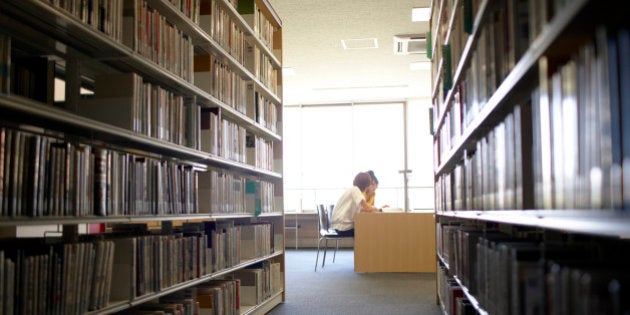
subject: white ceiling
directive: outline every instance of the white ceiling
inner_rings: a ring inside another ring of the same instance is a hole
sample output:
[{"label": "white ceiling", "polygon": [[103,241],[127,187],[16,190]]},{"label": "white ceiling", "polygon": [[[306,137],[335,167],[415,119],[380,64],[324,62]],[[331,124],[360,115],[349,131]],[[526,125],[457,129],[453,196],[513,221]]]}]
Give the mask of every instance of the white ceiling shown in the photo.
[{"label": "white ceiling", "polygon": [[[428,97],[430,93],[430,77],[429,70],[410,70],[410,62],[427,61],[425,54],[395,55],[393,51],[393,39],[395,35],[408,34],[425,34],[429,27],[429,22],[411,22],[411,11],[412,7],[428,7],[431,0],[301,0],[269,0],[282,20],[283,52],[282,60],[284,68],[293,68],[295,75],[283,75],[283,99],[285,105],[398,100]],[[343,50],[342,40],[376,38],[379,47],[375,49],[365,49]]]}]

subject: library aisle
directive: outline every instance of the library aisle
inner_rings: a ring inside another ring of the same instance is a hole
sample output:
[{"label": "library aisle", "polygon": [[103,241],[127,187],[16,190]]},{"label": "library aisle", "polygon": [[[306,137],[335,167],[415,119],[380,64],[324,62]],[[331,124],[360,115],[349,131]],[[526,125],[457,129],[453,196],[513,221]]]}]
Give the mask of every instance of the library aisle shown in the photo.
[{"label": "library aisle", "polygon": [[286,266],[285,274],[286,280],[286,301],[273,309],[268,315],[308,314],[360,314],[364,315],[377,314],[413,314],[434,315],[441,314],[439,306],[435,302],[435,275],[431,273],[354,273],[354,254],[352,250],[339,250],[333,264],[331,251],[327,257],[325,268],[313,271],[316,253],[314,249],[300,250],[288,249],[285,256]]}]

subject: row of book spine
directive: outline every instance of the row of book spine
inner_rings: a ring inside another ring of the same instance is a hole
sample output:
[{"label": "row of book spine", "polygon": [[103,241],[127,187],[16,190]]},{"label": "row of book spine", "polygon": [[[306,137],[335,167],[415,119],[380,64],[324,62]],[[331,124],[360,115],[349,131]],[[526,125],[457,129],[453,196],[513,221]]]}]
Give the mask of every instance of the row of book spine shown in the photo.
[{"label": "row of book spine", "polygon": [[25,131],[0,127],[0,196],[1,214],[6,217],[23,216],[82,216],[101,215],[106,216],[156,214],[188,214],[197,212],[197,200],[195,189],[197,181],[195,172],[190,166],[102,148],[82,143],[74,143],[47,136]]},{"label": "row of book spine", "polygon": [[[197,172],[190,166],[119,151],[102,148],[83,143],[70,142],[32,132],[2,127],[0,131],[0,206],[2,216],[82,216],[101,215],[105,216],[210,213],[270,213],[274,211],[274,184],[270,182],[250,180],[233,173],[213,171]],[[204,198],[200,199],[197,189],[202,189]],[[246,189],[247,185],[254,185],[254,189]]]},{"label": "row of book spine", "polygon": [[273,227],[272,223],[262,222],[245,225],[238,225],[241,241],[240,248],[240,259],[241,261],[263,257],[267,256],[273,253],[274,249],[273,242]]},{"label": "row of book spine", "polygon": [[[475,150],[469,150],[453,170],[437,179],[436,186],[437,207],[441,210],[459,210],[468,209],[483,210],[506,209],[626,209],[630,203],[629,189],[624,189],[630,181],[630,133],[622,122],[630,119],[630,98],[624,87],[630,84],[630,68],[625,57],[630,50],[630,31],[625,28],[618,29],[599,27],[594,40],[585,44],[566,62],[552,65],[550,60],[543,58],[539,61],[540,79],[531,96],[520,104],[513,105],[513,110],[477,141]],[[462,129],[462,119],[449,119],[441,130],[437,143],[440,154],[447,154],[453,139],[452,133]],[[460,106],[453,106],[454,116],[461,118]]]},{"label": "row of book spine", "polygon": [[[244,127],[225,119],[219,121],[220,109],[201,109],[193,102],[184,102],[183,97],[160,87],[143,81],[142,77],[134,73],[99,76],[95,79],[95,96],[81,100],[77,110],[78,114],[140,133],[155,138],[200,149],[206,152],[243,163],[249,160],[255,166],[270,170],[273,168],[273,158],[265,160],[269,154],[273,154],[273,150],[268,150],[268,155],[261,151],[264,140],[258,142],[257,150],[250,153],[246,152],[246,140],[247,132]],[[249,100],[254,103],[251,110],[270,124],[276,120],[276,104],[266,101],[264,97],[252,92],[259,97]],[[241,80],[238,89],[245,93],[245,81]],[[206,82],[226,82],[212,79]],[[112,107],[118,109],[112,112]],[[232,78],[238,78],[235,74]],[[233,86],[226,84],[222,86]]]},{"label": "row of book spine", "polygon": [[[109,301],[114,253],[116,249],[114,242],[107,240],[98,240],[86,242],[47,244],[42,240],[5,240],[0,251],[0,309],[3,314],[81,314],[106,307]],[[14,243],[8,245],[9,241]]]},{"label": "row of book spine", "polygon": [[247,110],[248,116],[253,117],[256,122],[270,130],[274,133],[278,131],[278,107],[275,102],[257,91],[253,91],[253,88],[248,87],[248,100],[247,104],[248,106]]},{"label": "row of book spine", "polygon": [[200,15],[200,7],[202,0],[168,0],[172,5],[180,11],[194,23],[198,24]]},{"label": "row of book spine", "polygon": [[[74,1],[43,1],[64,10],[116,40],[128,46],[141,55],[153,61],[158,65],[189,82],[194,82],[194,50],[190,34],[183,33],[177,26],[166,20],[164,15],[150,6],[146,0],[122,1],[110,1],[86,0],[78,2]],[[198,25],[239,63],[244,65],[259,61],[259,63],[248,67],[252,72],[263,70],[257,77],[273,90],[278,90],[272,87],[278,84],[275,80],[272,84],[269,73],[274,72],[268,69],[268,57],[253,56],[246,47],[245,34],[231,16],[223,1],[214,0],[170,1],[172,5],[190,19],[191,24]],[[275,28],[252,1],[229,3],[236,8],[240,6],[256,6],[256,31],[266,45],[273,49],[273,37]],[[245,14],[245,18],[249,18],[250,14]],[[251,63],[245,60],[252,59]]]},{"label": "row of book spine", "polygon": [[274,159],[273,142],[267,139],[251,133],[248,133],[246,129],[226,119],[222,118],[221,111],[217,109],[207,109],[203,108],[200,114],[200,149],[205,152],[239,162],[246,163],[257,168],[273,171],[274,167]]},{"label": "row of book spine", "polygon": [[278,69],[275,68],[270,58],[258,46],[252,45],[246,45],[246,57],[244,62],[244,66],[253,73],[255,77],[275,95],[277,95],[279,90],[278,79]]},{"label": "row of book spine", "polygon": [[264,257],[275,252],[274,243],[274,227],[273,223],[267,222],[257,222],[249,224],[241,224],[228,220],[223,221],[206,222],[204,227],[206,235],[209,237],[212,259],[208,261],[210,270],[215,272],[232,267],[244,261]]},{"label": "row of book spine", "polygon": [[[196,118],[191,116],[197,105],[192,102],[185,102],[183,96],[157,85],[145,82],[141,76],[135,73],[124,73],[120,74],[98,75],[95,79],[94,95],[80,100],[77,109],[77,114],[127,129],[140,134],[181,145],[193,146],[195,135],[188,131],[198,129]],[[193,107],[192,111],[186,107]]]},{"label": "row of book spine", "polygon": [[[107,307],[111,302],[130,301],[137,297],[159,292],[184,282],[200,278],[233,266],[241,262],[240,256],[250,259],[267,256],[272,252],[273,237],[271,223],[260,223],[252,225],[236,225],[227,221],[222,223],[207,223],[200,231],[186,228],[170,233],[143,231],[134,231],[114,228],[114,232],[95,236],[81,236],[77,242],[65,242],[60,239],[5,239],[0,246],[0,310],[5,314],[82,314]],[[260,285],[269,285],[269,279],[262,278]],[[241,229],[245,231],[241,237]],[[241,242],[246,247],[240,247]],[[254,285],[259,285],[255,279]]]},{"label": "row of book spine", "polygon": [[198,173],[198,181],[199,212],[203,213],[224,214],[249,214],[272,213],[275,211],[274,202],[274,184],[266,181],[248,179],[242,176],[225,172],[212,170]]},{"label": "row of book spine", "polygon": [[124,1],[123,20],[123,43],[139,54],[151,60],[156,64],[189,82],[193,82],[193,63],[194,47],[191,38],[180,30],[174,25],[167,21],[165,17],[157,10],[149,6],[146,0]]},{"label": "row of book spine", "polygon": [[229,9],[224,7],[223,2],[218,0],[202,1],[200,21],[199,23],[200,27],[234,58],[243,65],[245,58],[245,34],[237,22],[235,22],[228,11]]},{"label": "row of book spine", "polygon": [[194,79],[195,85],[241,113],[246,114],[249,107],[248,103],[252,101],[247,98],[248,90],[248,81],[244,80],[230,65],[211,53],[210,55],[196,55],[194,61],[195,66]]},{"label": "row of book spine", "polygon": [[433,85],[441,87],[436,90],[433,98],[436,116],[442,115],[444,105],[443,101],[450,87],[452,87],[452,76],[458,64],[460,56],[472,30],[473,19],[480,13],[482,0],[453,0],[451,1],[440,1],[439,7],[435,7],[431,12],[431,26],[430,30],[427,34],[427,57],[433,60],[441,60],[443,61],[440,67],[433,67],[431,73]]},{"label": "row of book spine", "polygon": [[[463,78],[457,83],[453,82],[454,73],[462,55],[464,45],[469,38],[468,34],[471,30],[464,21],[470,18],[461,18],[469,12],[466,7],[468,1],[464,1],[464,5],[455,9],[455,21],[459,21],[451,31],[449,41],[442,46],[440,56],[444,59],[441,79],[442,89],[441,97],[434,99],[436,107],[434,114],[436,122],[441,115],[446,115],[445,121],[450,121],[451,126],[450,135],[449,143],[442,148],[449,150],[450,146],[472,121],[477,113],[481,111],[488,99],[511,70],[528,47],[529,39],[527,30],[528,16],[527,1],[515,0],[510,0],[486,7],[486,12],[477,13],[487,15],[489,22],[480,27],[476,44],[471,52],[469,66],[463,74]],[[449,92],[453,94],[450,106],[451,110],[447,111],[444,98]]]},{"label": "row of book spine", "polygon": [[527,157],[529,156],[528,145],[531,141],[524,139],[523,132],[529,132],[522,125],[528,126],[531,121],[520,105],[515,105],[512,112],[507,114],[504,120],[500,122],[476,143],[474,150],[466,152],[462,162],[456,165],[451,172],[445,173],[437,178],[435,186],[436,202],[436,210],[442,211],[471,209],[476,210],[492,210],[523,209],[532,208],[531,198],[527,198],[533,190],[531,179],[531,175],[527,173],[528,168],[522,163],[531,163]]},{"label": "row of book spine", "polygon": [[248,135],[246,139],[246,147],[247,163],[254,166],[254,167],[266,170],[273,171],[274,167],[274,159],[273,142],[266,139],[262,137],[255,135]]},{"label": "row of book spine", "polygon": [[[161,291],[177,284],[202,277],[237,265],[247,260],[263,257],[273,252],[273,230],[271,223],[237,224],[233,221],[214,221],[216,222],[191,223],[174,233],[166,234],[133,231],[117,232],[123,236],[111,238],[118,248],[114,260],[114,266],[118,272],[113,279],[117,287],[112,289],[112,301],[127,300]],[[131,236],[130,233],[147,235]]]},{"label": "row of book spine", "polygon": [[630,84],[630,62],[627,57],[630,53],[630,28],[601,27],[596,30],[594,39],[584,44],[566,62],[558,63],[544,57],[539,64],[540,80],[532,95],[533,145],[533,167],[536,206],[542,208],[604,208],[627,209],[630,204],[630,130],[627,123],[630,119],[630,94],[627,89]]},{"label": "row of book spine", "polygon": [[267,261],[256,266],[249,267],[235,272],[231,275],[222,279],[217,279],[161,297],[157,301],[146,303],[121,313],[122,314],[162,314],[166,313],[187,315],[200,314],[214,314],[237,315],[247,311],[247,307],[251,307],[261,304],[273,294],[281,290],[280,281],[282,274],[280,270],[280,263]]},{"label": "row of book spine", "polygon": [[[479,3],[467,0],[462,5],[451,9],[455,18],[455,22],[449,33],[443,35],[436,57],[443,58],[442,78],[434,78],[434,82],[438,82],[442,85],[440,97],[433,99],[436,106],[434,113],[436,119],[444,114],[446,106],[443,99],[449,91],[455,95],[451,100],[454,106],[462,106],[463,126],[468,126],[474,118],[482,109],[490,96],[503,81],[514,67],[533,41],[541,34],[543,27],[553,18],[553,12],[560,11],[563,5],[558,0],[552,3],[530,0],[512,0],[495,3],[490,2],[486,8],[487,12],[478,12]],[[479,34],[470,58],[469,65],[458,83],[453,82],[453,76],[462,56],[463,48],[466,43],[470,39],[468,35],[472,29],[473,14],[480,14],[485,16],[486,23],[478,29]],[[540,11],[541,6],[545,8],[544,12]],[[448,27],[441,26],[440,31]]]},{"label": "row of book spine", "polygon": [[[134,73],[119,74],[98,76],[95,81],[95,92],[93,97],[82,99],[77,110],[77,114],[124,128],[144,135],[195,148],[199,145],[201,150],[222,157],[244,163],[251,161],[251,165],[269,170],[273,169],[273,149],[266,149],[265,140],[256,141],[256,151],[247,152],[247,132],[244,127],[225,119],[219,121],[220,113],[219,108],[201,109],[193,102],[184,102],[183,97],[160,87],[143,81],[142,77]],[[251,93],[259,96],[252,100],[252,110],[259,118],[268,121],[271,125],[276,119],[276,106],[257,93]],[[245,81],[241,81],[239,90],[245,92],[246,86]],[[224,82],[224,80],[210,79],[206,82]]]},{"label": "row of book spine", "polygon": [[122,27],[123,11],[123,0],[113,0],[109,1],[103,0],[83,0],[79,1],[63,0],[40,0],[43,2],[48,3],[56,7],[66,11],[84,23],[102,32],[117,41],[121,43],[123,31]]},{"label": "row of book spine", "polygon": [[543,241],[540,233],[533,231],[523,231],[509,234],[498,229],[455,223],[437,223],[438,253],[448,266],[448,272],[459,279],[469,293],[475,297],[481,308],[491,314],[527,314],[533,312],[548,314],[621,314],[629,309],[630,305],[624,301],[630,281],[623,267],[628,261],[628,256],[619,252],[628,245],[611,240],[604,245],[586,241]]},{"label": "row of book spine", "polygon": [[465,296],[463,287],[452,277],[447,268],[442,265],[438,265],[436,275],[437,289],[440,303],[445,314],[460,315],[474,315],[478,314],[470,300]]},{"label": "row of book spine", "polygon": [[219,132],[220,136],[218,150],[218,155],[225,158],[242,163],[246,163],[247,159],[246,140],[247,130],[242,126],[234,122],[227,119],[222,119],[220,122]]},{"label": "row of book spine", "polygon": [[254,214],[258,215],[262,213],[275,213],[275,185],[271,182],[259,180],[248,180],[245,184],[245,205],[246,209],[253,209]]},{"label": "row of book spine", "polygon": [[[199,108],[193,99],[186,99],[178,93],[146,81],[136,73],[98,75],[94,79],[94,94],[80,99],[76,107],[77,114],[118,126],[140,134],[199,149]],[[210,56],[208,71],[200,71],[196,72],[200,86],[236,110],[253,118],[263,127],[275,131],[277,122],[277,105],[259,93],[249,84],[215,56]],[[6,92],[29,97],[45,103],[52,103],[52,84],[55,74],[50,61],[45,58],[28,58],[22,60],[16,57],[11,67],[11,38],[3,35],[2,45],[3,51],[2,59],[3,71],[9,75],[2,77],[3,85],[11,90]],[[224,150],[228,156],[240,157],[239,161],[244,160],[242,152],[233,154],[231,150]]]},{"label": "row of book spine", "polygon": [[242,1],[237,8],[239,13],[254,31],[254,32],[269,49],[273,51],[274,47],[274,35],[277,29],[273,23],[268,19],[255,1]]},{"label": "row of book spine", "polygon": [[[269,170],[273,169],[273,151],[270,142],[260,139],[254,143],[255,151],[247,152],[247,132],[245,128],[226,119],[220,119],[220,110],[216,108],[201,109],[191,102],[184,102],[183,97],[160,87],[143,81],[142,77],[134,73],[119,74],[98,76],[95,81],[95,93],[93,97],[81,100],[77,110],[80,115],[128,129],[141,134],[179,144],[191,146],[195,148],[199,145],[201,150],[222,157],[242,163],[250,161],[251,165]],[[274,127],[277,120],[276,105],[268,101],[257,93],[252,93],[259,97],[251,100],[253,104],[251,111],[256,113],[259,119],[267,121]],[[241,80],[238,88],[245,93],[246,83]],[[224,82],[224,80],[212,80],[206,82]]]},{"label": "row of book spine", "polygon": [[112,301],[132,300],[133,298],[157,292],[183,282],[199,278],[212,272],[212,261],[218,257],[211,256],[216,252],[209,235],[201,233],[190,235],[186,234],[177,233],[168,235],[146,235],[134,236],[124,235],[111,238],[116,246],[113,266],[116,271],[112,278],[114,285],[111,294]]},{"label": "row of book spine", "polygon": [[94,170],[95,186],[95,214],[112,216],[123,215],[154,215],[177,214],[190,214],[198,212],[197,198],[195,188],[197,184],[197,177],[196,172],[192,167],[162,160],[144,157],[122,152],[96,149],[95,154]]},{"label": "row of book spine", "polygon": [[280,292],[282,285],[282,273],[280,263],[271,261],[263,261],[253,266],[235,271],[233,275],[234,278],[240,280],[241,290],[241,294],[240,299],[241,305],[248,306],[253,306],[262,304],[265,300],[269,299],[274,294]]}]

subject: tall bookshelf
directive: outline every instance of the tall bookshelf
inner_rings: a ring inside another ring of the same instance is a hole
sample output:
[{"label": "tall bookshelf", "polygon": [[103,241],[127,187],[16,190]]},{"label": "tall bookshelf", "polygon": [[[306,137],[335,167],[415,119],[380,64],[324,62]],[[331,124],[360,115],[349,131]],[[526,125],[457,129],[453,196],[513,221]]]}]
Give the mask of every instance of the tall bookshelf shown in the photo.
[{"label": "tall bookshelf", "polygon": [[598,1],[486,0],[433,0],[428,47],[432,60],[434,163],[438,301],[446,314],[620,314],[628,311],[630,279],[627,267],[629,260],[630,210],[630,133],[628,129],[630,122],[630,28],[617,2],[604,4]]},{"label": "tall bookshelf", "polygon": [[285,300],[284,231],[282,151],[282,22],[267,0],[215,0],[11,1],[0,2],[0,230],[0,314],[136,314],[140,312],[164,310],[190,314],[202,310],[234,314],[264,314]]}]

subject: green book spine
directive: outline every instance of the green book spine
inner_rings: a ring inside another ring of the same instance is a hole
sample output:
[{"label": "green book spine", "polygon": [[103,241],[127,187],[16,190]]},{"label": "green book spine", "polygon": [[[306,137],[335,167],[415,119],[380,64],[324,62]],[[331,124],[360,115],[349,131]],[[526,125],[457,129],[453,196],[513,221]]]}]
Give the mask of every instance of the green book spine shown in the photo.
[{"label": "green book spine", "polygon": [[435,136],[434,118],[434,107],[432,106],[430,107],[429,108],[429,122],[430,132],[431,136]]},{"label": "green book spine", "polygon": [[444,66],[443,73],[443,82],[444,96],[446,96],[448,91],[451,89],[453,84],[452,73],[451,51],[450,44],[442,45]]},{"label": "green book spine", "polygon": [[247,14],[251,14],[255,13],[255,0],[239,0],[237,9],[238,13],[242,15]]},{"label": "green book spine", "polygon": [[426,55],[428,59],[432,59],[433,56],[432,51],[432,35],[431,31],[428,31],[426,35]]},{"label": "green book spine", "polygon": [[469,34],[472,34],[473,20],[473,9],[472,0],[464,0],[463,3],[464,8],[463,6],[464,21],[463,25],[464,27],[464,31]]}]

